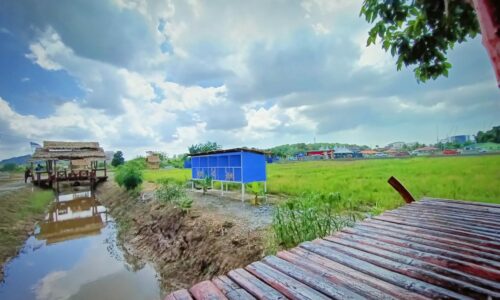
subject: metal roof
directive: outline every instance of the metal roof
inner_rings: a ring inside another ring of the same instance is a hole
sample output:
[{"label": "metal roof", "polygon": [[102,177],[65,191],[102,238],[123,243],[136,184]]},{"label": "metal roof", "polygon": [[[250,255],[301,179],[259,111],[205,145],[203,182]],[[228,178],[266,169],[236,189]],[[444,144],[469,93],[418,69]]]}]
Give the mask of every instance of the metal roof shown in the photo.
[{"label": "metal roof", "polygon": [[376,299],[426,299],[430,298],[449,299],[500,299],[500,205],[495,204],[439,199],[423,199],[358,223],[352,228],[348,228],[325,238],[303,243],[290,250],[278,252],[276,256],[271,256],[208,281],[201,282],[188,289],[180,290],[168,295],[165,299],[325,299],[335,298]]},{"label": "metal roof", "polygon": [[205,152],[193,154],[190,154],[188,155],[193,157],[196,156],[200,156],[207,155],[224,153],[237,152],[251,152],[261,154],[270,154],[271,152],[261,150],[253,148],[252,148],[240,147],[242,148],[223,149]]}]

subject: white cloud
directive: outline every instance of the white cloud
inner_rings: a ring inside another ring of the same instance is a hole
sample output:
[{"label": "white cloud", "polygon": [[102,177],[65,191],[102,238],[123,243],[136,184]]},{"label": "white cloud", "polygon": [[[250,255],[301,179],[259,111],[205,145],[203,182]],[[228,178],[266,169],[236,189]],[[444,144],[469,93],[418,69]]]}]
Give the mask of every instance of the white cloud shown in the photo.
[{"label": "white cloud", "polygon": [[[48,72],[66,73],[79,83],[85,95],[66,99],[47,116],[42,117],[20,113],[12,108],[17,104],[0,98],[0,137],[12,144],[0,144],[0,155],[17,154],[28,139],[81,139],[98,140],[107,148],[124,150],[129,158],[151,149],[175,153],[184,152],[190,144],[210,140],[218,141],[225,146],[248,146],[267,147],[280,143],[312,141],[313,137],[341,142],[370,142],[390,136],[390,126],[399,140],[413,133],[423,138],[428,128],[421,125],[423,119],[429,124],[446,124],[464,118],[464,130],[480,129],[482,118],[469,115],[473,112],[494,123],[500,120],[491,113],[498,110],[498,96],[488,59],[477,38],[466,46],[457,46],[450,54],[454,66],[448,79],[442,79],[422,85],[416,83],[411,71],[396,72],[393,58],[377,45],[365,47],[369,26],[359,15],[360,2],[348,0],[258,1],[157,1],[135,0],[85,1],[79,7],[70,2],[49,1],[41,5],[37,1],[25,0],[14,3],[30,22],[17,29],[29,36],[28,59]],[[83,24],[79,16],[90,16],[93,22]],[[64,19],[55,11],[64,12]]]}]

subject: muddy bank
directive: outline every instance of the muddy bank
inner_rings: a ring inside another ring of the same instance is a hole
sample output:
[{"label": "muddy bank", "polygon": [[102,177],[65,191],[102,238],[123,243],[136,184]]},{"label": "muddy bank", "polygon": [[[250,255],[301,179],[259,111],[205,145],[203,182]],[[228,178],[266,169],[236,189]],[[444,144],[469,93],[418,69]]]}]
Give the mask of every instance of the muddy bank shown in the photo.
[{"label": "muddy bank", "polygon": [[22,174],[17,174],[7,175],[3,174],[0,178],[0,275],[0,282],[3,281],[4,273],[4,266],[11,258],[16,256],[27,238],[32,233],[37,222],[43,220],[47,206],[53,200],[53,195],[51,191],[43,191],[32,187],[31,184],[25,184]]},{"label": "muddy bank", "polygon": [[[163,288],[167,292],[192,285],[196,282],[227,272],[232,269],[244,266],[262,257],[264,251],[265,221],[260,220],[264,226],[248,226],[252,223],[244,218],[226,215],[215,209],[211,209],[199,201],[195,201],[191,210],[186,213],[170,205],[161,204],[153,200],[149,201],[142,201],[121,189],[114,182],[108,181],[98,188],[97,194],[102,203],[106,206],[119,225],[119,234],[129,252],[153,263],[161,277]],[[263,209],[265,215],[267,209]]]}]

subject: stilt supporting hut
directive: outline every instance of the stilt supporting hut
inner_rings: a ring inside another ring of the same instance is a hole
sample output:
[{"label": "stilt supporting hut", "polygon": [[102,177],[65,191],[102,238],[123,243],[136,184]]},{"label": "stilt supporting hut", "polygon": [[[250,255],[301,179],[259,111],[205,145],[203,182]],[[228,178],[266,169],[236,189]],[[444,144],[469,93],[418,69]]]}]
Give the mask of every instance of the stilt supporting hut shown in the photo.
[{"label": "stilt supporting hut", "polygon": [[[44,141],[42,148],[38,148],[33,155],[31,161],[31,165],[33,172],[33,184],[39,186],[52,187],[58,189],[60,182],[68,182],[74,184],[79,184],[83,182],[89,182],[92,186],[107,179],[106,156],[104,151],[97,142],[68,142]],[[104,162],[100,167],[99,162]]]}]

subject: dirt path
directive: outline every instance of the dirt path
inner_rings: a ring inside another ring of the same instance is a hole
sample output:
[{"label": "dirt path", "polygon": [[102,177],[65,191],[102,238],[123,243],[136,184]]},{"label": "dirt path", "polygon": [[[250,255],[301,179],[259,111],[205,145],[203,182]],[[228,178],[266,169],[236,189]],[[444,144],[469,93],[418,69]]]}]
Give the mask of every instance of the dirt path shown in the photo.
[{"label": "dirt path", "polygon": [[[97,195],[100,201],[108,208],[120,227],[120,238],[124,240],[127,251],[153,263],[161,277],[163,288],[166,292],[190,286],[195,283],[246,265],[264,256],[264,238],[272,218],[272,205],[252,206],[247,202],[241,203],[236,195],[227,192],[223,198],[215,191],[204,195],[198,191],[188,193],[193,200],[193,207],[189,212],[185,213],[170,204],[161,204],[154,200],[142,201],[132,196],[109,180],[98,188]],[[150,199],[155,186],[146,186],[145,199]]]}]

